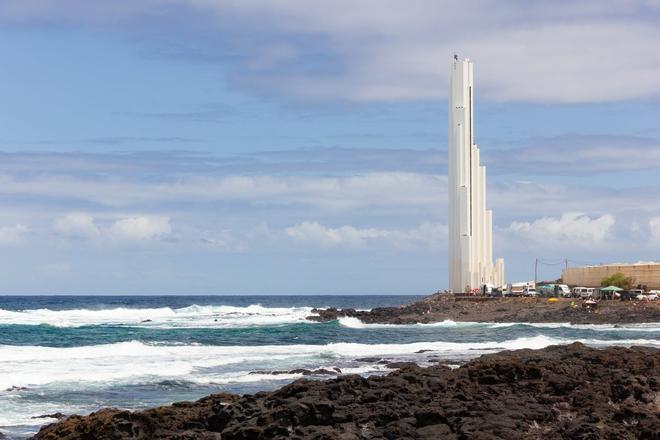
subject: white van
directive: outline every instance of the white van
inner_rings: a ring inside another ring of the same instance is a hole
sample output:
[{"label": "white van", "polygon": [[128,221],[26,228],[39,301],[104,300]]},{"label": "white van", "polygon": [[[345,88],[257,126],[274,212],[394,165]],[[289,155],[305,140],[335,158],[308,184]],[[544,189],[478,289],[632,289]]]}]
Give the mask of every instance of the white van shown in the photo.
[{"label": "white van", "polygon": [[528,297],[537,297],[538,295],[537,291],[536,290],[533,286],[525,286],[523,290],[523,296]]},{"label": "white van", "polygon": [[558,286],[559,292],[558,292],[561,297],[570,297],[571,295],[571,291],[567,285],[563,284],[559,284]]},{"label": "white van", "polygon": [[584,299],[589,298],[593,298],[594,290],[594,288],[582,287],[574,287],[573,290],[573,296],[577,298],[581,298]]}]

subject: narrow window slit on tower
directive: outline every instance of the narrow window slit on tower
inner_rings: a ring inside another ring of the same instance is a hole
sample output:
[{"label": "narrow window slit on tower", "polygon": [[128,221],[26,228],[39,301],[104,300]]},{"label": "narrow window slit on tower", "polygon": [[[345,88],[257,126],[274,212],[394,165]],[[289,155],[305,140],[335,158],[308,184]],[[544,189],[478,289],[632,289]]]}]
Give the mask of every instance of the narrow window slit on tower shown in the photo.
[{"label": "narrow window slit on tower", "polygon": [[468,87],[469,93],[468,109],[469,127],[469,192],[470,228],[470,236],[474,235],[473,234],[473,191],[472,168],[472,149],[473,144],[472,123],[472,87]]}]

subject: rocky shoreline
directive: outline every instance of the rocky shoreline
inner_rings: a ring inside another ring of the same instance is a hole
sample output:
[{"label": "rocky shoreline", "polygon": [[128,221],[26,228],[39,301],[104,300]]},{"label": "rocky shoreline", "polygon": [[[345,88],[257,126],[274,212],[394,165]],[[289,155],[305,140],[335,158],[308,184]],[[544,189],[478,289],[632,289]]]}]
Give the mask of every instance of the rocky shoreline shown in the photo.
[{"label": "rocky shoreline", "polygon": [[555,323],[559,322],[577,324],[623,324],[660,322],[660,301],[604,301],[588,306],[578,299],[557,299],[553,303],[544,298],[500,298],[478,297],[455,297],[451,295],[435,294],[412,303],[398,307],[390,307],[376,308],[369,311],[360,311],[352,309],[314,309],[313,314],[306,319],[314,321],[329,321],[344,317],[354,317],[365,323],[395,324],[433,323],[448,320],[470,322],[501,322]]},{"label": "rocky shoreline", "polygon": [[656,439],[660,430],[660,350],[644,347],[593,349],[576,343],[567,346],[554,346],[539,350],[521,350],[485,355],[453,370],[440,364],[425,368],[407,364],[385,376],[364,377],[349,375],[322,381],[300,379],[275,391],[242,396],[227,394],[212,395],[195,402],[186,402],[135,412],[106,408],[88,416],[72,416],[43,428],[34,438],[39,440],[128,439],[382,439],[493,439],[498,438],[563,439]]}]

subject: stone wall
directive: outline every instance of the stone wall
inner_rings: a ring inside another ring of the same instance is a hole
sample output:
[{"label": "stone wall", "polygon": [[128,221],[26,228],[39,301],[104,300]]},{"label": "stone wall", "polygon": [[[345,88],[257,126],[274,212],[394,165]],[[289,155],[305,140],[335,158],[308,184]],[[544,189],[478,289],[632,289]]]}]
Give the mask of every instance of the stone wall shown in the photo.
[{"label": "stone wall", "polygon": [[572,286],[599,287],[602,280],[616,273],[622,273],[628,277],[633,277],[635,286],[639,284],[648,286],[648,289],[660,289],[660,263],[649,263],[647,264],[616,264],[593,266],[578,267],[565,269],[562,274],[562,278],[565,283]]}]

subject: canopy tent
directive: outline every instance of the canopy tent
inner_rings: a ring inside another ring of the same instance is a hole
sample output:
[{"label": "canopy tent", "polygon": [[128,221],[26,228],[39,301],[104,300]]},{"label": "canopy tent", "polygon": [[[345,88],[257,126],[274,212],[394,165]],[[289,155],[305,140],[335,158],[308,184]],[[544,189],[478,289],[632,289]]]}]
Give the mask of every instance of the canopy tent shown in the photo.
[{"label": "canopy tent", "polygon": [[625,290],[616,286],[610,285],[611,286],[604,287],[599,289],[599,297],[602,299],[614,299],[619,296],[621,296],[617,293]]}]

